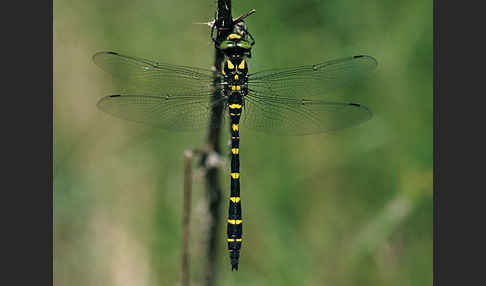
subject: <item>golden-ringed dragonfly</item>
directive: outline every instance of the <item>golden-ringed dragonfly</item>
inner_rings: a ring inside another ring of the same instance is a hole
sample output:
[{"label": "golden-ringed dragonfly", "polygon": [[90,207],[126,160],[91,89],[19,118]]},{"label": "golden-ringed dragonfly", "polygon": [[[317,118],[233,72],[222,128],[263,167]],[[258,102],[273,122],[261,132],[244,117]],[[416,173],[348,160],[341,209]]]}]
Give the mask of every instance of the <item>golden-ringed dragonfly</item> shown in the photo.
[{"label": "golden-ringed dragonfly", "polygon": [[231,136],[231,185],[229,201],[229,214],[227,222],[227,240],[232,270],[238,270],[239,254],[242,243],[242,219],[240,189],[239,155],[240,127],[275,134],[305,135],[338,130],[360,124],[370,119],[372,115],[368,108],[357,103],[346,101],[333,91],[365,77],[377,66],[377,62],[372,56],[360,55],[326,61],[321,63],[290,68],[266,70],[249,74],[248,61],[254,41],[249,32],[230,34],[225,41],[219,42],[214,39],[217,47],[225,53],[225,59],[215,82],[213,70],[166,64],[113,52],[98,52],[93,57],[94,63],[112,75],[121,88],[121,93],[104,97],[97,103],[99,109],[117,117],[162,128],[168,130],[180,131],[201,130],[213,124],[210,120],[210,111],[217,104],[225,110],[222,120],[229,120]]}]

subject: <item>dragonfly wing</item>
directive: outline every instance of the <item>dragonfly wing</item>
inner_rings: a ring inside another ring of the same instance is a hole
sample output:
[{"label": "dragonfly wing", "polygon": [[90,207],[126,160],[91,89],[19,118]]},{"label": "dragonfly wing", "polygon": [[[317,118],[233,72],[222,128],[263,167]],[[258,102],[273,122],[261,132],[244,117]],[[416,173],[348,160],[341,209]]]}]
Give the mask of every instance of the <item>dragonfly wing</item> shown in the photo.
[{"label": "dragonfly wing", "polygon": [[168,130],[179,131],[194,131],[203,130],[211,124],[209,119],[211,108],[225,104],[223,97],[214,102],[209,102],[209,96],[196,98],[192,97],[176,97],[167,99],[163,97],[138,95],[113,95],[102,98],[97,105],[99,109],[116,117],[135,122],[141,123]]},{"label": "dragonfly wing", "polygon": [[245,98],[244,112],[242,115],[242,126],[258,131],[276,134],[297,135],[303,135],[334,131],[354,126],[369,120],[372,116],[371,111],[365,106],[353,103],[336,102],[332,102],[316,100],[303,100],[288,98],[263,96],[255,93],[250,93]]},{"label": "dragonfly wing", "polygon": [[[220,91],[215,90],[213,83],[213,72],[209,70],[183,66],[164,64],[149,60],[125,55],[113,52],[98,52],[93,57],[93,61],[101,68],[112,75],[119,90],[117,95],[108,96],[101,99],[97,105],[101,110],[120,118],[167,129],[185,131],[201,129],[209,125],[209,116],[211,108],[225,103]],[[219,95],[214,98],[213,94]]]},{"label": "dragonfly wing", "polygon": [[332,95],[328,93],[338,88],[350,85],[358,80],[366,77],[372,71],[376,68],[377,62],[372,56],[360,55],[328,61],[318,64],[291,68],[262,71],[249,75],[248,84],[249,90],[269,95],[290,98],[294,98],[301,97],[303,93],[310,98],[324,98],[329,99]]},{"label": "dragonfly wing", "polygon": [[149,60],[125,55],[114,52],[98,52],[93,57],[94,63],[107,72],[113,75],[116,85],[121,88],[121,93],[150,95],[161,96],[176,96],[180,95],[185,96],[188,94],[205,96],[213,92],[213,71],[191,67],[164,64]]}]

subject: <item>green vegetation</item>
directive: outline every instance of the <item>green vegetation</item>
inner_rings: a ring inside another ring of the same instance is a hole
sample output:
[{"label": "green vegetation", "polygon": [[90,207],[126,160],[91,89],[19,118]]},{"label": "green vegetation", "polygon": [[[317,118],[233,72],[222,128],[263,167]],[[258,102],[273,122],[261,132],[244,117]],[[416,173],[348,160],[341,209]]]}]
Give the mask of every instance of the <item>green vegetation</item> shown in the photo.
[{"label": "green vegetation", "polygon": [[[219,285],[395,285],[432,285],[433,193],[433,48],[432,2],[414,0],[408,1],[304,0],[298,1],[233,1],[233,15],[237,16],[255,7],[256,13],[247,19],[248,27],[256,41],[249,64],[250,71],[315,63],[330,59],[359,54],[369,54],[379,61],[376,76],[351,92],[356,101],[371,108],[374,114],[372,120],[360,126],[335,133],[309,136],[272,136],[241,129],[241,167],[244,226],[244,241],[238,273],[231,272],[225,242],[225,226],[222,220]],[[90,0],[78,2],[58,0],[54,4],[54,285],[175,285],[180,281],[183,163],[183,150],[203,146],[207,130],[196,133],[170,133],[111,117],[95,108],[97,100],[113,91],[109,76],[92,63],[91,57],[96,51],[111,50],[168,63],[209,68],[214,54],[208,26],[192,24],[212,20],[217,1],[163,1]],[[201,172],[194,169],[190,265],[193,285],[202,285],[204,256],[205,204],[204,179]],[[229,194],[229,165],[227,160],[222,181],[226,198]],[[227,208],[226,201],[221,210],[225,219]]]}]

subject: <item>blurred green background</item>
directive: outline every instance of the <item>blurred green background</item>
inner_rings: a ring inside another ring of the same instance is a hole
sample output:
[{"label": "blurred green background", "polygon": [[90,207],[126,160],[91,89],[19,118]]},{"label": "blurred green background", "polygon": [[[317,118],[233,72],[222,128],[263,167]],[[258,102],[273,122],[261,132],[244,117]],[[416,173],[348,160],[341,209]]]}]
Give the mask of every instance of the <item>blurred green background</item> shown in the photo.
[{"label": "blurred green background", "polygon": [[[225,241],[225,218],[228,202],[224,200],[222,211],[218,282],[222,285],[432,285],[433,247],[433,1],[409,0],[405,1],[311,0],[290,1],[269,0],[265,1],[233,1],[233,15],[237,16],[255,7],[257,12],[246,20],[256,42],[250,62],[250,71],[315,63],[330,59],[359,54],[373,55],[379,62],[375,76],[360,87],[357,101],[373,109],[374,117],[364,124],[333,134],[282,137],[241,130],[241,160],[244,238],[239,272],[231,272]],[[96,51],[111,50],[168,63],[210,68],[214,52],[207,26],[193,24],[211,20],[217,7],[216,1],[121,0],[81,1],[55,0],[53,13],[54,140],[54,285],[177,285],[180,281],[183,162],[183,150],[204,146],[206,131],[191,133],[170,133],[112,117],[96,109],[96,101],[114,90],[109,77],[91,61],[91,57]],[[203,172],[194,163],[192,223],[190,245],[191,285],[202,285],[204,276],[205,232],[207,220]],[[221,180],[225,198],[229,196],[229,166],[226,160]]]}]

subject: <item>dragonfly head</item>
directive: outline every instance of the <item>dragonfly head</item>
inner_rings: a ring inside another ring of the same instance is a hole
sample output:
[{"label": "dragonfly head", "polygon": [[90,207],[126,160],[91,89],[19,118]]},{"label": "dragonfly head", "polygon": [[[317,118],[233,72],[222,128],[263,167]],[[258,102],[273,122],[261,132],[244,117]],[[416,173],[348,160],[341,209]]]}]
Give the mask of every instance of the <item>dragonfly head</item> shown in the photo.
[{"label": "dragonfly head", "polygon": [[225,55],[229,57],[232,56],[247,57],[251,57],[251,50],[252,44],[241,36],[235,33],[232,33],[223,41],[219,45],[219,49],[222,50]]}]

